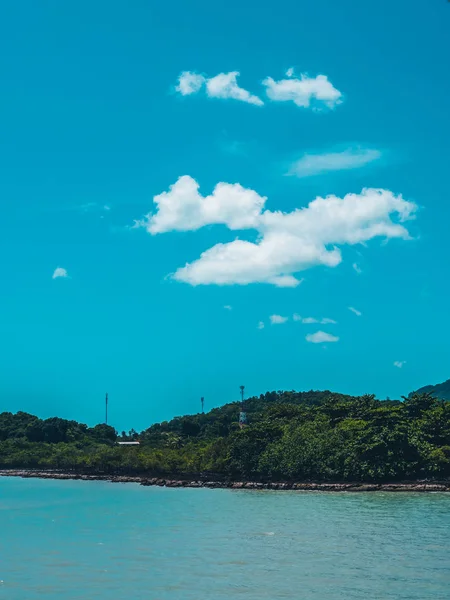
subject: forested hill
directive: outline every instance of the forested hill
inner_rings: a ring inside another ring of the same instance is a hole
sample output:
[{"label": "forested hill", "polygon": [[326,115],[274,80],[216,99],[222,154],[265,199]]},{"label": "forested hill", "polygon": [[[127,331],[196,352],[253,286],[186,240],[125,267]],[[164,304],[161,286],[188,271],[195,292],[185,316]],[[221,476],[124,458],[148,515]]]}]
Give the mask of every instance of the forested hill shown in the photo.
[{"label": "forested hill", "polygon": [[[142,433],[140,438],[158,444],[168,436],[194,437],[200,439],[209,439],[220,436],[227,436],[237,429],[240,406],[240,402],[236,401],[211,410],[207,413],[177,417],[171,420],[153,425]],[[347,395],[325,391],[296,392],[292,391],[271,391],[245,400],[245,409],[251,423],[256,424],[265,418],[268,410],[277,406],[289,404],[289,405],[311,407],[320,406],[326,402],[333,402],[337,403],[352,401],[354,397]],[[137,435],[132,436],[137,439]]]},{"label": "forested hill", "polygon": [[421,388],[415,392],[416,394],[429,393],[435,397],[441,399],[446,400],[450,400],[450,379],[442,383],[434,385],[428,385]]},{"label": "forested hill", "polygon": [[[245,401],[250,425],[241,430],[238,426],[239,403],[235,402],[212,410],[207,413],[180,417],[150,427],[139,434],[133,431],[119,435],[112,427],[101,425],[91,428],[79,423],[56,418],[42,420],[25,413],[0,413],[0,468],[35,468],[97,473],[167,475],[181,477],[211,473],[228,479],[306,481],[387,481],[450,477],[450,403],[439,400],[428,394],[416,394],[401,401],[380,401],[369,395],[354,397],[327,392],[273,392]],[[125,447],[115,444],[119,440],[139,439],[140,446]]]},{"label": "forested hill", "polygon": [[[116,432],[113,428],[101,423],[91,428],[76,421],[53,417],[45,420],[24,412],[10,413],[0,413],[0,441],[11,439],[22,439],[30,442],[63,443],[79,442],[104,443],[114,442],[119,439],[126,441],[140,440],[153,445],[164,445],[168,435],[177,435],[187,439],[209,439],[221,436],[227,436],[237,428],[240,403],[236,401],[211,410],[206,413],[176,417],[169,421],[155,424],[140,433],[135,430]],[[246,410],[252,422],[256,423],[260,421],[269,407],[281,404],[303,405],[311,407],[319,406],[325,402],[344,402],[354,400],[352,396],[323,391],[296,392],[292,391],[274,391],[255,397],[251,397],[245,401]]]}]

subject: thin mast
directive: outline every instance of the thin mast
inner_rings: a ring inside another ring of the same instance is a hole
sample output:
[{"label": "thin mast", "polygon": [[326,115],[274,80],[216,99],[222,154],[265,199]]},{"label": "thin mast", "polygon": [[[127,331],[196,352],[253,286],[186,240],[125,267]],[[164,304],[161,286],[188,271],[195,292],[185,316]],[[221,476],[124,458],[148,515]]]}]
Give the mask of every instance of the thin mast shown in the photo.
[{"label": "thin mast", "polygon": [[241,429],[247,425],[247,417],[245,408],[244,397],[245,386],[241,385],[240,387],[241,395],[241,408],[239,418],[239,426]]}]

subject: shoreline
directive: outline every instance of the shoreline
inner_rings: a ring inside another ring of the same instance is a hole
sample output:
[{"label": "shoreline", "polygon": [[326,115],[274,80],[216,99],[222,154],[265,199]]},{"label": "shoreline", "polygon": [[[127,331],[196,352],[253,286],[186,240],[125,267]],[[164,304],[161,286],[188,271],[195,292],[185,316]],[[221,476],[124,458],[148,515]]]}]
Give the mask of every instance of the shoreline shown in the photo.
[{"label": "shoreline", "polygon": [[378,491],[389,492],[450,492],[450,481],[445,482],[419,481],[382,483],[344,482],[322,483],[306,482],[270,482],[236,481],[229,480],[221,481],[202,479],[185,479],[161,477],[96,474],[86,474],[44,470],[18,469],[1,469],[0,477],[38,478],[42,479],[96,481],[105,481],[113,483],[137,483],[143,486],[151,486],[177,488],[241,489],[248,490],[265,490],[349,492],[374,492]]}]

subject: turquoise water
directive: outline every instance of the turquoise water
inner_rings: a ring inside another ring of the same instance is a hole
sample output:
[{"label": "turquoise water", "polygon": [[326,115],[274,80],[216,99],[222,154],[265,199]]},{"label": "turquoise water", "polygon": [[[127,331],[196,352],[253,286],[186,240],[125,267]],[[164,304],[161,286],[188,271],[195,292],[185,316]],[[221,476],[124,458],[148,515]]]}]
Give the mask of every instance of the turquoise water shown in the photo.
[{"label": "turquoise water", "polygon": [[151,600],[298,599],[448,600],[450,596],[450,495],[432,494],[261,492],[224,490],[147,488],[132,484],[121,484],[0,478],[0,598],[10,600],[59,599]]}]

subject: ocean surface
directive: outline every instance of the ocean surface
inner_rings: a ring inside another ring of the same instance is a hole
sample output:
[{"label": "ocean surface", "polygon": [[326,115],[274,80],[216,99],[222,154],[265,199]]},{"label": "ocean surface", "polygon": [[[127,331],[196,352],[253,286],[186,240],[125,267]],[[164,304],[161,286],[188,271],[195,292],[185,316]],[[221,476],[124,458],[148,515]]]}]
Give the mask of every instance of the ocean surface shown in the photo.
[{"label": "ocean surface", "polygon": [[297,599],[450,600],[450,494],[362,493],[328,493],[149,488],[130,484],[0,478],[0,599],[14,600],[57,599],[148,600]]}]

